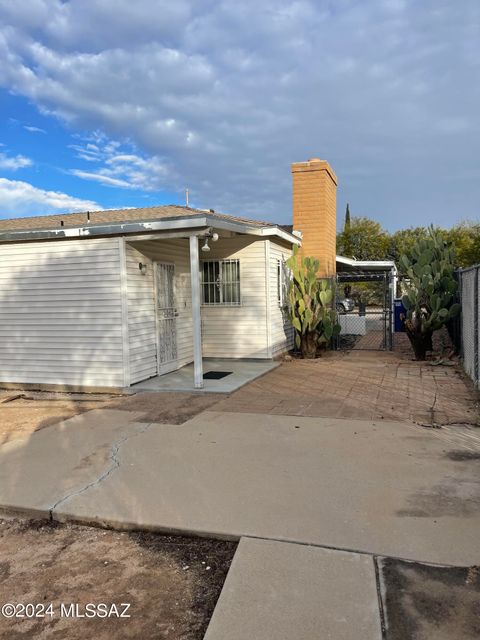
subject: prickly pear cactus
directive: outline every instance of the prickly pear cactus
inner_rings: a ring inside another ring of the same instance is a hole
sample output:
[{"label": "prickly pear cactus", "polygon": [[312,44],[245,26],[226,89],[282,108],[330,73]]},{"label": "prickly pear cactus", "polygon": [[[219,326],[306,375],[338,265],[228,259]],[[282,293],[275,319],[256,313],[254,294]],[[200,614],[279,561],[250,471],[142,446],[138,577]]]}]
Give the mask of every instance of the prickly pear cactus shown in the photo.
[{"label": "prickly pear cactus", "polygon": [[289,284],[288,293],[288,307],[287,311],[290,321],[296,331],[295,339],[297,348],[301,349],[304,358],[315,358],[318,344],[328,342],[339,333],[340,329],[335,311],[332,307],[333,295],[333,290],[328,281],[317,278],[320,261],[311,257],[298,257],[298,248],[294,247],[293,255],[288,259],[286,263],[291,272],[292,277]]},{"label": "prickly pear cactus", "polygon": [[413,248],[410,255],[404,255],[400,257],[401,267],[406,275],[405,288],[406,292],[402,299],[407,312],[405,327],[417,359],[424,360],[426,356],[426,351],[431,349],[431,341],[433,332],[439,329],[451,318],[460,313],[460,305],[454,302],[457,286],[454,276],[454,262],[455,258],[453,250],[432,226],[429,230],[429,237],[419,240]]}]

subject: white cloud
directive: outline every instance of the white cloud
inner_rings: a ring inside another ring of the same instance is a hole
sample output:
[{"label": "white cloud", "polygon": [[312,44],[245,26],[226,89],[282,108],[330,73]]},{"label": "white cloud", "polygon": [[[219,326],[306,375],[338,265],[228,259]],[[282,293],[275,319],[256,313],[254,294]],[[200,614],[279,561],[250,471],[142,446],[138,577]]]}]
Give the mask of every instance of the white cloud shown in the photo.
[{"label": "white cloud", "polygon": [[46,132],[44,129],[34,126],[28,125],[24,125],[24,129],[30,132],[35,133],[41,133],[46,134]]},{"label": "white cloud", "polygon": [[131,185],[127,182],[123,180],[117,179],[101,173],[88,172],[80,170],[71,170],[71,174],[83,179],[98,182],[106,186],[126,188],[131,188]]},{"label": "white cloud", "polygon": [[9,180],[5,178],[0,178],[0,209],[3,217],[20,217],[30,215],[40,215],[54,212],[59,213],[81,211],[93,211],[103,209],[100,205],[93,201],[80,199],[58,191],[49,191],[37,188],[26,182]]},{"label": "white cloud", "polygon": [[4,153],[0,153],[0,169],[12,171],[31,166],[33,163],[31,159],[22,155],[10,156]]},{"label": "white cloud", "polygon": [[[197,205],[286,221],[290,214],[290,162],[316,156],[329,159],[340,178],[339,202],[348,198],[356,214],[377,215],[393,225],[433,220],[440,223],[451,215],[468,216],[478,201],[478,184],[473,180],[452,195],[444,178],[476,164],[479,135],[480,84],[476,82],[480,61],[480,13],[477,0],[427,0],[421,4],[408,0],[263,0],[223,0],[206,2],[153,0],[31,0],[27,12],[22,3],[0,0],[0,84],[84,131],[101,130],[112,140],[130,139],[136,148],[132,153],[112,148],[109,154],[95,141],[91,149],[81,142],[80,158],[93,164],[93,170],[80,169],[83,178],[123,187],[147,189],[188,186]],[[361,177],[357,168],[366,166],[376,179]],[[133,154],[138,160],[122,158]]]},{"label": "white cloud", "polygon": [[174,189],[176,178],[166,162],[155,156],[145,157],[140,156],[132,144],[110,140],[104,135],[99,132],[94,132],[90,137],[70,147],[76,151],[76,157],[99,165],[98,170],[94,171],[79,169],[72,169],[70,173],[82,179],[95,181],[107,186],[148,191],[158,191],[164,188]]},{"label": "white cloud", "polygon": [[46,41],[62,48],[67,47],[72,49],[94,51],[109,48],[123,48],[127,42],[132,46],[157,40],[170,40],[188,23],[192,13],[191,1],[179,0],[172,2],[158,2],[152,0],[92,0],[87,3],[83,0],[29,0],[27,11],[25,5],[7,0],[0,0],[0,7],[5,23],[17,26],[26,31],[40,31]]}]

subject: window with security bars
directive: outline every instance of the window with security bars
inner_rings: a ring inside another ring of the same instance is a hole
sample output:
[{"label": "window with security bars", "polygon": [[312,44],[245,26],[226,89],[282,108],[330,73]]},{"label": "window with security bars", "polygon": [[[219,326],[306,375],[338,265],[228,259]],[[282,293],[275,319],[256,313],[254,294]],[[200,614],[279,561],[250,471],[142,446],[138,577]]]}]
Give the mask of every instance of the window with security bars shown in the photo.
[{"label": "window with security bars", "polygon": [[202,267],[201,271],[202,281],[202,304],[209,306],[222,305],[231,306],[240,305],[241,301],[240,296],[240,264],[238,259],[228,259],[219,261],[213,260],[202,261]]}]

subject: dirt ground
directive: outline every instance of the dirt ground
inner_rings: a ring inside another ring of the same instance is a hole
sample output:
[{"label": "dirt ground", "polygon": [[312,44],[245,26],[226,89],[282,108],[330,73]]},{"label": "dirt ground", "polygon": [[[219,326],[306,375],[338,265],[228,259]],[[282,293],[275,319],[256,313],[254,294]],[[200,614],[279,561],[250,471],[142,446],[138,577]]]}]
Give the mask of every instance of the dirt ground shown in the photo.
[{"label": "dirt ground", "polygon": [[[201,640],[219,595],[237,543],[158,535],[151,533],[119,532],[86,527],[25,520],[0,520],[0,605],[7,603],[39,604],[38,612],[45,611],[51,602],[53,606],[44,618],[7,618],[0,615],[0,638],[15,640],[22,638],[54,638],[110,640],[136,639]],[[117,605],[119,614],[125,609],[120,603],[127,603],[129,618],[111,617],[66,617],[70,604],[79,604],[78,613],[85,613],[87,602],[97,606],[89,611],[101,613],[100,602],[109,606],[102,611],[113,611],[111,604]]]},{"label": "dirt ground", "polygon": [[199,413],[210,408],[219,401],[220,396],[216,394],[201,394],[166,392],[153,393],[149,392],[113,399],[108,402],[108,408],[142,413],[139,421],[146,422],[153,422],[165,424],[182,424]]},{"label": "dirt ground", "polygon": [[0,390],[0,445],[4,444],[13,438],[27,438],[35,431],[87,411],[104,406],[113,397],[106,395],[80,394]]},{"label": "dirt ground", "polygon": [[441,567],[392,559],[381,559],[378,563],[385,620],[385,640],[475,640],[480,638],[480,567]]},{"label": "dirt ground", "polygon": [[107,408],[129,411],[142,412],[141,421],[154,422],[169,424],[180,424],[218,402],[219,396],[214,394],[162,393],[144,393],[123,396],[102,394],[79,394],[40,392],[9,391],[0,391],[0,446],[13,439],[27,438],[34,432],[92,409]]}]

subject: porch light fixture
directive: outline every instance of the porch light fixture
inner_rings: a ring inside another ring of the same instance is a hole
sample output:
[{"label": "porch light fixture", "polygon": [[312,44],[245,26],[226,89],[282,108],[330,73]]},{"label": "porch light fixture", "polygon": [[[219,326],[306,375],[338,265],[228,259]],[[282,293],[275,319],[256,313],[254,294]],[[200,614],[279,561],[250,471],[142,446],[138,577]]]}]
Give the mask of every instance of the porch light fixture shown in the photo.
[{"label": "porch light fixture", "polygon": [[204,245],[200,249],[204,252],[208,252],[211,250],[209,246],[209,239],[210,239],[214,242],[218,241],[219,237],[218,233],[214,232],[212,233],[211,229],[210,231],[205,237]]},{"label": "porch light fixture", "polygon": [[145,263],[139,262],[138,266],[140,271],[142,275],[146,275],[147,270],[147,266]]}]

